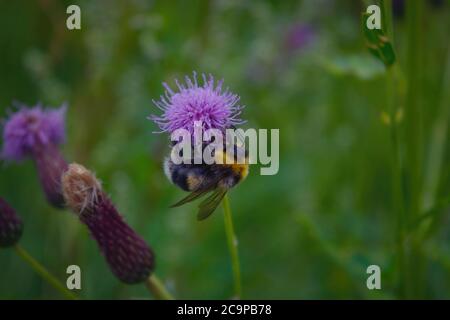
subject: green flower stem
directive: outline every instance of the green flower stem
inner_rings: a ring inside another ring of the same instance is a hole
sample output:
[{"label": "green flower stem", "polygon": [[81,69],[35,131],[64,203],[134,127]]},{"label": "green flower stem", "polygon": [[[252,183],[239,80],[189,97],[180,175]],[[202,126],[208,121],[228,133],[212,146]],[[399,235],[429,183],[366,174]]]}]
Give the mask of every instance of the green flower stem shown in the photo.
[{"label": "green flower stem", "polygon": [[225,230],[229,249],[232,262],[232,267],[234,278],[234,286],[235,294],[236,298],[240,299],[242,295],[241,280],[240,265],[238,251],[238,240],[235,234],[233,226],[232,215],[229,200],[227,195],[225,195],[223,201],[223,205],[225,226]]},{"label": "green flower stem", "polygon": [[392,177],[393,200],[393,209],[396,215],[396,235],[397,257],[397,279],[398,283],[397,288],[398,292],[397,293],[398,298],[406,298],[406,287],[408,270],[406,264],[406,240],[407,227],[405,213],[404,195],[402,185],[402,167],[400,157],[400,149],[397,124],[395,120],[397,112],[395,95],[394,91],[395,81],[392,69],[387,72],[387,102],[389,106],[391,122],[390,127],[391,145],[392,151],[391,163],[393,178]]},{"label": "green flower stem", "polygon": [[[386,103],[389,110],[390,118],[390,131],[392,151],[391,163],[393,177],[392,181],[393,197],[393,205],[396,216],[397,223],[396,232],[397,258],[397,296],[401,299],[406,297],[406,292],[407,274],[405,241],[406,227],[404,204],[404,196],[402,186],[402,167],[400,157],[400,151],[398,125],[396,120],[398,111],[398,98],[395,90],[398,86],[399,75],[398,64],[396,63],[388,68],[386,74]],[[382,6],[383,21],[385,32],[394,47],[394,35],[392,23],[392,0],[382,0]]]},{"label": "green flower stem", "polygon": [[32,269],[51,285],[63,295],[68,299],[77,301],[78,297],[67,289],[57,278],[50,274],[48,270],[37,261],[24,249],[20,245],[16,244],[14,248],[16,252],[26,263],[30,265]]},{"label": "green flower stem", "polygon": [[154,274],[153,274],[147,279],[146,284],[146,286],[148,289],[157,300],[174,300],[174,298],[165,287],[161,280]]},{"label": "green flower stem", "polygon": [[[433,129],[429,152],[424,185],[424,195],[422,209],[423,212],[427,212],[437,205],[438,189],[442,182],[441,179],[446,179],[446,175],[443,173],[448,133],[449,133],[450,111],[449,105],[450,97],[450,90],[447,89],[450,87],[450,45],[447,45],[447,52],[446,67],[444,68],[443,77],[442,88],[438,112]],[[448,16],[447,31],[450,27],[450,14]],[[439,219],[434,219],[433,224],[438,223]],[[432,226],[427,226],[428,230]]]},{"label": "green flower stem", "polygon": [[[423,68],[423,55],[424,39],[423,35],[424,1],[407,1],[407,9],[408,51],[406,63],[407,67],[407,73],[408,87],[406,99],[405,120],[406,153],[405,164],[408,193],[408,204],[407,211],[408,227],[419,217],[422,200],[422,190],[423,136],[422,113],[423,83],[422,84]],[[408,280],[408,298],[417,298],[421,297],[422,288],[424,280],[423,275],[424,267],[418,228],[410,230],[411,234],[411,244],[409,252],[408,267],[410,276]]]}]

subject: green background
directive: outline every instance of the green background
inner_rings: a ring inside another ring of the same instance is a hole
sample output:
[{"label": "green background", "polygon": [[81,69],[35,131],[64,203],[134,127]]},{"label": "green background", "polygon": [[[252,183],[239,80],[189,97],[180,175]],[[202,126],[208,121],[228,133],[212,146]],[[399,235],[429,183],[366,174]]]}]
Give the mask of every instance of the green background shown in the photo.
[{"label": "green background", "polygon": [[[391,134],[386,96],[387,74],[383,65],[366,50],[361,24],[362,1],[224,1],[55,1],[4,1],[0,2],[0,117],[4,118],[15,100],[32,106],[41,101],[45,106],[58,107],[67,101],[67,143],[62,147],[66,158],[84,165],[94,171],[126,220],[156,251],[156,272],[176,297],[187,299],[227,299],[233,296],[232,272],[224,230],[223,212],[220,208],[206,221],[196,222],[196,204],[173,209],[167,207],[185,194],[168,182],[163,173],[162,160],[168,152],[168,135],[151,133],[158,128],[145,117],[159,110],[151,103],[163,93],[162,81],[170,83],[194,71],[212,73],[241,97],[247,128],[280,128],[280,170],[276,176],[260,176],[258,166],[253,166],[248,179],[229,193],[239,245],[242,270],[243,297],[256,299],[397,298],[400,275],[396,262],[398,244],[393,181]],[[419,284],[414,296],[425,298],[450,298],[450,227],[446,203],[450,189],[449,145],[447,138],[449,74],[449,35],[450,7],[448,1],[444,7],[425,6],[422,33],[420,86],[422,114],[416,116],[422,124],[420,147],[421,208],[434,208],[431,219],[435,226],[427,237],[420,238],[418,260],[409,263],[422,265],[407,278]],[[84,299],[151,299],[143,285],[128,286],[120,283],[109,270],[95,243],[73,213],[53,209],[45,202],[32,161],[19,164],[2,163],[0,170],[0,193],[23,217],[26,227],[20,244],[65,283],[67,265],[78,264],[82,271],[82,290],[77,293]],[[0,251],[0,299],[62,298],[9,248]],[[395,46],[399,68],[405,70],[411,50],[407,45],[407,17],[395,17]],[[293,49],[286,45],[289,30],[298,23],[310,26],[315,36],[302,48]],[[65,26],[66,7],[74,2],[81,7],[82,30],[68,31]],[[369,291],[366,287],[366,268],[372,264],[380,265],[382,272],[382,290]],[[403,133],[408,106],[398,98],[397,126]],[[396,85],[395,90],[400,96],[406,91],[405,86]],[[401,158],[407,162],[407,153],[400,147]],[[400,146],[409,134],[400,133]],[[403,202],[411,201],[406,191]],[[409,184],[406,172],[402,184]]]}]

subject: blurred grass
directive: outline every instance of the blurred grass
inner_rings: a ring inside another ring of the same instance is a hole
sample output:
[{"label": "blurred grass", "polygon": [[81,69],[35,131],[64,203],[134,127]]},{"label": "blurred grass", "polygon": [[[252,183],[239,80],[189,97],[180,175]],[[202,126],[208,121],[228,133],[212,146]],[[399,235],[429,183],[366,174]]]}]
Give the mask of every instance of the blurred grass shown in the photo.
[{"label": "blurred grass", "polygon": [[[235,228],[239,239],[244,298],[388,298],[396,296],[396,217],[393,211],[390,128],[382,120],[382,113],[389,113],[384,90],[386,80],[382,67],[367,53],[360,27],[361,2],[355,1],[204,1],[92,1],[0,1],[0,117],[4,116],[14,100],[34,105],[38,100],[52,107],[68,102],[67,142],[63,150],[68,159],[82,163],[96,172],[129,224],[148,241],[157,254],[157,274],[179,298],[230,298],[233,294],[232,274],[220,210],[201,224],[196,221],[194,204],[173,210],[167,207],[183,194],[168,183],[160,165],[167,151],[167,136],[151,134],[157,128],[145,117],[156,110],[150,101],[163,93],[161,83],[193,72],[209,72],[224,79],[231,90],[241,95],[247,127],[280,129],[280,172],[275,176],[260,176],[256,165],[247,180],[230,193]],[[3,164],[0,173],[0,194],[20,212],[26,224],[21,244],[63,281],[67,265],[78,264],[82,270],[81,298],[149,298],[145,286],[123,286],[113,276],[84,228],[71,213],[50,208],[42,195],[32,163],[28,161],[21,164]],[[424,140],[419,149],[425,160],[433,140],[442,139],[441,163],[436,184],[429,198],[429,208],[449,195],[449,145],[446,139],[431,133],[448,120],[448,69],[450,5],[441,8],[426,7],[422,88],[424,112],[421,117]],[[424,265],[420,296],[426,298],[450,298],[450,259],[448,207],[439,209],[439,222],[424,245]],[[12,250],[0,250],[0,298],[61,298],[15,256]],[[313,40],[304,47],[293,49],[286,45],[288,31],[297,23],[309,25],[314,31]],[[394,23],[397,57],[401,68],[405,69],[408,52],[405,17],[396,17]],[[80,5],[82,12],[82,31],[65,30],[65,7],[74,3]],[[377,263],[382,269],[382,292],[366,290],[366,267]],[[398,108],[405,108],[405,101],[399,99]]]}]

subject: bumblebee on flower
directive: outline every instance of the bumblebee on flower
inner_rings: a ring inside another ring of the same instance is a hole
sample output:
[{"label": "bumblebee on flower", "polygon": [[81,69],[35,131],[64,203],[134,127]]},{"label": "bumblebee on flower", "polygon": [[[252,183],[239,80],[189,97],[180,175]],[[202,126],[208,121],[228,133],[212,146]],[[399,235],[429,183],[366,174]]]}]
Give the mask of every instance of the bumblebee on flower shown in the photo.
[{"label": "bumblebee on flower", "polygon": [[[226,129],[233,128],[246,122],[239,118],[244,106],[238,105],[239,96],[226,89],[222,91],[223,80],[216,83],[212,75],[202,75],[203,81],[202,86],[198,83],[195,71],[192,79],[185,76],[185,84],[181,84],[176,80],[179,91],[175,93],[166,83],[162,84],[166,88],[165,95],[158,101],[154,101],[155,105],[163,111],[162,116],[153,115],[148,117],[158,125],[162,132],[167,132],[171,135],[181,129],[187,131],[194,141],[193,152],[181,156],[192,160],[199,148],[202,155],[208,146],[202,141],[203,133],[214,129],[219,132],[219,136],[209,137],[221,147],[217,149],[211,149],[212,153],[213,163],[206,163],[202,161],[188,161],[184,163],[177,162],[171,157],[167,157],[164,164],[164,171],[169,180],[183,190],[191,193],[172,207],[179,206],[211,193],[199,206],[198,219],[203,220],[212,214],[228,191],[246,178],[249,169],[247,152],[244,152],[244,161],[235,157],[234,152],[231,156],[225,152],[227,140],[223,143]],[[235,161],[222,161],[230,158]],[[173,152],[178,147],[175,143]],[[232,150],[236,151],[237,147],[233,146]]]}]

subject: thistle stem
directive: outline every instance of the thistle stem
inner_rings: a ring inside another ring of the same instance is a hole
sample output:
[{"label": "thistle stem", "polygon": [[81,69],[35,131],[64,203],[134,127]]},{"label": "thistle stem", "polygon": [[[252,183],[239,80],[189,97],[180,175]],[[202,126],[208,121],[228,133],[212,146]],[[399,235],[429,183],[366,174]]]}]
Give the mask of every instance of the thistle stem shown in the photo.
[{"label": "thistle stem", "polygon": [[76,300],[79,298],[71,292],[55,277],[43,266],[36,260],[24,249],[20,245],[16,244],[14,248],[16,252],[26,263],[30,265],[33,270],[38,274],[46,281],[63,295],[68,299],[72,300]]},{"label": "thistle stem", "polygon": [[[392,181],[393,195],[393,207],[396,214],[397,225],[396,230],[397,260],[397,282],[398,298],[406,298],[406,293],[407,272],[406,263],[405,236],[406,230],[404,203],[404,197],[402,185],[402,166],[400,156],[399,136],[397,123],[396,119],[398,110],[397,106],[398,104],[395,88],[398,87],[397,79],[398,73],[398,65],[394,64],[386,69],[386,103],[388,107],[390,116],[390,130],[392,153],[391,163],[393,177]],[[393,46],[394,46],[394,38],[392,12],[392,0],[381,0],[382,8],[384,29]]]},{"label": "thistle stem", "polygon": [[155,274],[152,274],[147,280],[145,284],[151,294],[158,300],[174,300],[174,297],[171,295],[162,282]]},{"label": "thistle stem", "polygon": [[398,298],[406,298],[406,287],[408,270],[406,264],[406,243],[405,239],[406,231],[406,224],[404,202],[404,195],[402,185],[402,167],[400,157],[400,150],[397,124],[395,119],[397,113],[395,91],[394,93],[395,80],[393,74],[393,70],[387,70],[387,102],[389,106],[391,123],[390,126],[390,130],[392,154],[391,160],[393,179],[392,177],[393,199],[393,208],[396,215],[396,234],[397,260]]},{"label": "thistle stem", "polygon": [[[424,45],[423,38],[424,1],[409,1],[407,5],[408,48],[407,63],[407,68],[408,88],[406,100],[405,121],[406,147],[406,166],[408,193],[409,197],[407,221],[409,226],[417,219],[420,213],[420,207],[422,196],[422,167],[423,141],[422,108],[423,86],[422,80],[423,54],[422,49]],[[423,257],[420,240],[418,236],[419,233],[417,229],[411,231],[411,242],[408,265],[409,272],[408,287],[408,298],[417,298],[421,296],[423,281],[423,272],[424,268],[423,261]]]},{"label": "thistle stem", "polygon": [[225,230],[229,249],[232,262],[232,267],[234,278],[234,286],[235,294],[236,298],[240,299],[242,294],[240,266],[238,250],[238,240],[234,232],[232,216],[228,197],[226,194],[223,199],[224,220],[225,224]]}]

